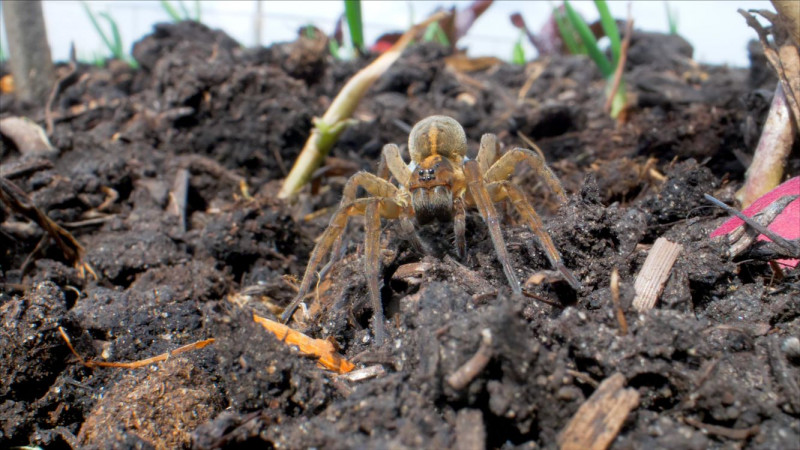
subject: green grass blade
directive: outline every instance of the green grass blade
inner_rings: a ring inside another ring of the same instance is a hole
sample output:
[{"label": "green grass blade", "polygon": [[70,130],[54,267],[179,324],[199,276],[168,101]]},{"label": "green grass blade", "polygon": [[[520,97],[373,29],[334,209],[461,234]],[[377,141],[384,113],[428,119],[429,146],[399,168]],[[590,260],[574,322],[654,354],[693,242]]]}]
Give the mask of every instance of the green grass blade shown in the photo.
[{"label": "green grass blade", "polygon": [[[199,23],[201,20],[201,4],[199,0],[195,0],[194,2],[195,6],[195,13],[194,20]],[[256,0],[259,1],[261,0]]]},{"label": "green grass blade", "polygon": [[598,67],[603,77],[608,78],[613,75],[614,69],[612,65],[601,51],[598,46],[595,38],[589,27],[571,6],[569,1],[565,0],[564,3],[569,23],[574,27],[583,42],[588,54]]},{"label": "green grass blade", "polygon": [[608,6],[605,0],[595,0],[595,4],[600,16],[601,24],[606,35],[610,40],[612,55],[612,61],[614,65],[619,61],[621,50],[621,41],[618,27],[615,19],[610,13]]},{"label": "green grass blade", "polygon": [[191,17],[187,6],[184,0],[178,0],[178,4],[181,10],[183,20],[191,20]]},{"label": "green grass blade", "polygon": [[112,52],[114,57],[121,60],[125,57],[121,38],[116,22],[110,14],[106,12],[102,12],[98,14],[108,22],[112,34],[113,44]]},{"label": "green grass blade", "polygon": [[426,42],[435,41],[444,46],[449,47],[450,45],[450,41],[444,31],[438,23],[439,22],[434,22],[428,27],[423,35],[422,41]]},{"label": "green grass blade", "polygon": [[526,61],[524,50],[522,43],[522,39],[520,36],[514,45],[512,52],[512,63],[519,65],[524,65]]},{"label": "green grass blade", "polygon": [[553,13],[560,35],[570,54],[580,54],[585,53],[574,38],[573,31],[562,12],[558,8],[554,8]]},{"label": "green grass blade", "polygon": [[114,53],[114,47],[111,41],[105,33],[101,27],[95,15],[91,9],[85,1],[81,2],[84,9],[96,31],[101,38],[110,52]]},{"label": "green grass blade", "polygon": [[345,14],[351,39],[353,45],[358,51],[362,51],[364,47],[363,26],[361,12],[361,5],[360,0],[345,0]]},{"label": "green grass blade", "polygon": [[672,8],[667,1],[664,1],[664,5],[668,21],[669,33],[672,35],[678,35],[678,23],[679,21],[677,8]]},{"label": "green grass blade", "polygon": [[161,0],[160,3],[163,9],[164,9],[174,22],[180,22],[182,19],[180,15],[170,2],[166,0]]}]

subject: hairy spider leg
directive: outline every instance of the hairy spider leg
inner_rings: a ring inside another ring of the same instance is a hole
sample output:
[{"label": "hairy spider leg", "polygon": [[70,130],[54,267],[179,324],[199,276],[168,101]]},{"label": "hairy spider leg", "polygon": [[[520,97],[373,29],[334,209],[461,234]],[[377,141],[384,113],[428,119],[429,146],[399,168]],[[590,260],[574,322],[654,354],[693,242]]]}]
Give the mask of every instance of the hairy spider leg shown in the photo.
[{"label": "hairy spider leg", "polygon": [[545,253],[551,265],[558,270],[573,289],[580,290],[581,284],[564,264],[562,258],[550,236],[546,231],[542,221],[519,187],[508,181],[499,181],[487,185],[487,189],[492,197],[492,201],[497,202],[508,198],[518,213],[534,234]]},{"label": "hairy spider leg", "polygon": [[512,269],[510,262],[510,258],[500,229],[498,215],[479,170],[478,162],[474,160],[464,162],[464,172],[468,188],[472,198],[487,226],[499,261],[501,265],[514,294],[521,294],[521,288],[518,280]]},{"label": "hairy spider leg", "polygon": [[567,202],[567,196],[561,183],[539,154],[531,150],[517,147],[510,150],[503,155],[495,162],[491,166],[484,174],[484,180],[488,183],[496,181],[504,181],[512,174],[519,163],[524,161],[528,163],[539,177],[541,177],[551,190],[558,196],[559,200],[562,204]]},{"label": "hairy spider leg", "polygon": [[398,218],[403,208],[390,198],[382,198],[369,197],[356,199],[350,204],[341,206],[332,217],[329,224],[312,252],[296,297],[285,309],[280,319],[285,323],[291,318],[294,312],[307,293],[316,274],[316,270],[336,240],[338,236],[342,234],[348,222],[350,217],[365,214],[368,204],[377,200],[379,204],[379,216],[387,218]]},{"label": "hairy spider leg", "polygon": [[373,197],[366,207],[365,214],[365,241],[364,264],[366,280],[372,305],[373,313],[372,317],[374,338],[376,345],[381,346],[386,335],[383,310],[380,293],[379,276],[381,264],[380,248],[381,219],[379,210],[380,200]]},{"label": "hairy spider leg", "polygon": [[[383,198],[399,198],[399,189],[387,180],[366,171],[360,171],[350,177],[344,187],[340,204],[340,208],[352,203],[356,200],[357,191],[359,186],[364,188],[371,196]],[[344,229],[336,238],[331,251],[331,258],[329,265],[336,261],[340,255],[346,234],[346,229]]]}]

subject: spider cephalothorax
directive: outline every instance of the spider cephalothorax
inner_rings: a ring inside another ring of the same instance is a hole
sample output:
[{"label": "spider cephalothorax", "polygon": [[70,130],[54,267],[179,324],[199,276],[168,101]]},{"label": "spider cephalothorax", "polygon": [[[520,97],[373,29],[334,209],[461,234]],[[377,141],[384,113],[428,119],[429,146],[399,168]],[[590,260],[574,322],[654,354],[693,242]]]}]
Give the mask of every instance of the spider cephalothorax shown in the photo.
[{"label": "spider cephalothorax", "polygon": [[[521,287],[511,266],[494,203],[508,200],[535,235],[551,263],[576,290],[580,284],[565,266],[549,235],[544,229],[541,220],[520,189],[508,179],[518,164],[524,161],[533,168],[563,203],[567,197],[560,182],[536,152],[521,148],[513,148],[498,158],[496,138],[492,133],[483,135],[477,157],[473,161],[466,157],[466,136],[459,122],[447,116],[430,116],[417,123],[410,132],[408,146],[412,162],[406,165],[396,144],[387,144],[383,149],[384,162],[400,186],[395,185],[385,178],[366,172],[358,172],[350,178],[345,186],[341,203],[311,255],[297,296],[284,312],[282,318],[287,321],[306,294],[322,261],[326,254],[338,255],[348,218],[355,215],[365,215],[365,267],[368,287],[373,308],[373,329],[376,343],[380,345],[385,337],[385,327],[378,280],[380,265],[380,218],[396,219],[418,248],[423,247],[413,229],[413,220],[422,225],[434,221],[453,222],[456,248],[461,259],[466,257],[465,207],[476,207],[486,223],[500,263],[514,294],[521,293]],[[365,189],[370,196],[356,198],[358,186]]]}]

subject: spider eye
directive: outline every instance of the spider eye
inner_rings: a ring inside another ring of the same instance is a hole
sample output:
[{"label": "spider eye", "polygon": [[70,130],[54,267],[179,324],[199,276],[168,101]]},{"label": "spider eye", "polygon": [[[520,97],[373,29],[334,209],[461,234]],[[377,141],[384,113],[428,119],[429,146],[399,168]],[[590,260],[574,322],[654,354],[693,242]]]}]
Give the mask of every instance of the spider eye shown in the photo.
[{"label": "spider eye", "polygon": [[418,173],[420,176],[424,176],[426,172],[424,169],[420,169],[418,172]]}]

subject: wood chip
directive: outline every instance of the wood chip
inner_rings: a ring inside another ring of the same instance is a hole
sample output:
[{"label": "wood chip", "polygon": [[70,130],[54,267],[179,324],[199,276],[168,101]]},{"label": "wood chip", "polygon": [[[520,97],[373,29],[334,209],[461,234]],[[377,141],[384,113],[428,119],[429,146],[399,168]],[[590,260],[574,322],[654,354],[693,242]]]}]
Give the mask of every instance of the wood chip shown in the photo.
[{"label": "wood chip", "polygon": [[643,266],[637,276],[634,285],[636,295],[633,301],[632,306],[638,311],[646,311],[653,308],[670,274],[670,272],[678,256],[682,249],[681,245],[672,242],[664,238],[658,238],[655,242],[648,255]]},{"label": "wood chip", "polygon": [[598,388],[578,410],[559,437],[558,441],[560,450],[586,450],[602,450],[608,448],[617,435],[630,411],[639,404],[639,395],[637,391],[631,388],[624,388],[625,378],[622,374],[616,373],[603,381]]}]

